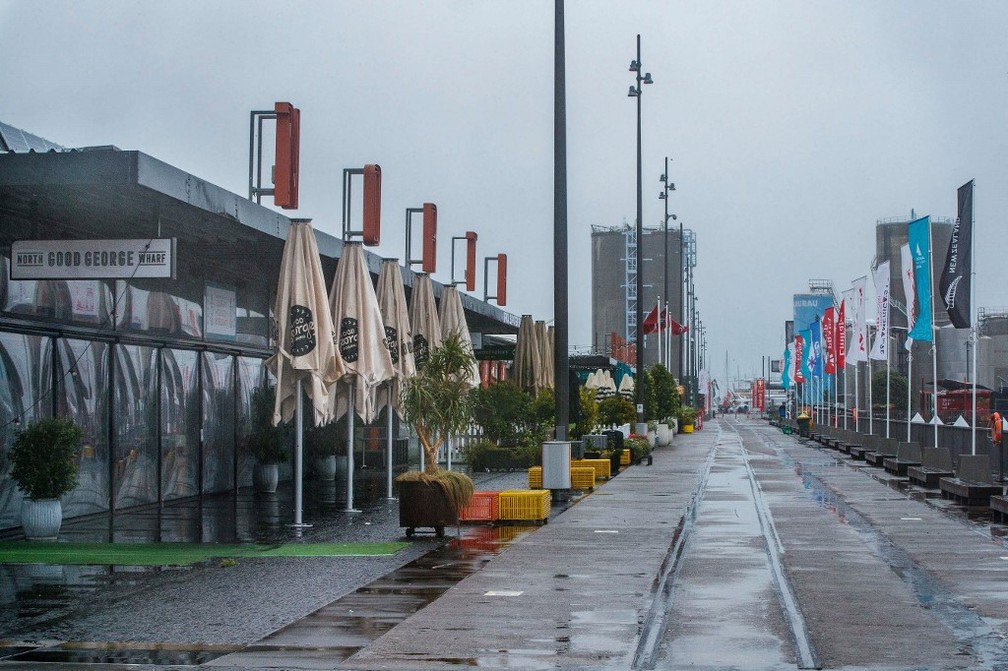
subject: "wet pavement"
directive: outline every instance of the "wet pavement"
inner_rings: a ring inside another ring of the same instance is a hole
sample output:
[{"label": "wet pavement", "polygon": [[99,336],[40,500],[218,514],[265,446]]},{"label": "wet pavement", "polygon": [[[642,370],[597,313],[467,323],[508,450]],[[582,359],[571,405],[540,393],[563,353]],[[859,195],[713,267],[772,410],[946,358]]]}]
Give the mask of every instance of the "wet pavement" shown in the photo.
[{"label": "wet pavement", "polygon": [[[123,668],[118,661],[138,663],[130,668],[445,669],[471,668],[842,669],[1008,669],[1008,551],[1004,527],[862,463],[780,432],[755,419],[727,417],[656,451],[653,466],[633,466],[536,528],[464,526],[458,539],[421,538],[393,557],[253,559],[226,568],[209,562],[186,569],[144,571],[82,567],[0,567],[0,668],[38,668],[34,660],[70,661],[75,668]],[[185,532],[230,542],[240,538],[285,538],[287,511],[279,501],[276,513],[254,501],[239,501],[213,519],[173,510]],[[402,538],[393,503],[379,501],[356,516],[339,512],[335,500],[312,511],[306,540],[397,540]],[[524,473],[477,475],[481,489],[524,488]],[[141,540],[157,525],[149,517],[108,536]]]}]

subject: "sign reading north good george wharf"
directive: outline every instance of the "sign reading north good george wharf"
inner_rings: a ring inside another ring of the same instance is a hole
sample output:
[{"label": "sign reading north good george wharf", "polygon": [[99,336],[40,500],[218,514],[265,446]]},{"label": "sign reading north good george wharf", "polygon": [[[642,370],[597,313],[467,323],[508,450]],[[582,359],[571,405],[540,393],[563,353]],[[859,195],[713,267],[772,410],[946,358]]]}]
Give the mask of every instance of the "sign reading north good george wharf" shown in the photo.
[{"label": "sign reading north good george wharf", "polygon": [[50,279],[97,279],[176,278],[176,238],[152,239],[120,240],[67,240],[17,241],[12,244],[10,279],[15,280]]}]

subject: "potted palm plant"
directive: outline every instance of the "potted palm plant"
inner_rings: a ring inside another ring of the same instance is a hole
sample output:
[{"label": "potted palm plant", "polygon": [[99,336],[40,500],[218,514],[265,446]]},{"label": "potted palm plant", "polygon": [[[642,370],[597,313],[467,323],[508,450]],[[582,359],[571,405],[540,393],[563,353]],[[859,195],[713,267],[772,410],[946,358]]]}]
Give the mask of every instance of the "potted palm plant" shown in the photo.
[{"label": "potted palm plant", "polygon": [[285,438],[287,433],[286,425],[273,426],[273,418],[275,395],[275,386],[265,384],[253,390],[251,397],[251,431],[248,440],[256,459],[254,478],[256,491],[273,494],[277,488],[279,477],[279,464],[285,462],[288,457]]},{"label": "potted palm plant", "polygon": [[412,536],[416,527],[432,527],[439,537],[444,535],[444,528],[458,523],[458,511],[469,503],[473,492],[473,482],[466,474],[438,469],[437,453],[447,437],[465,429],[471,417],[468,377],[474,358],[457,333],[444,340],[442,346],[431,351],[428,359],[418,367],[417,375],[407,382],[401,395],[406,419],[416,433],[425,456],[425,470],[404,473],[395,478],[398,485],[400,526],[405,527],[407,537]]},{"label": "potted palm plant", "polygon": [[33,422],[16,434],[10,454],[12,479],[26,495],[21,508],[22,527],[28,540],[56,540],[62,522],[62,512],[60,497],[74,489],[77,485],[78,461],[80,455],[82,431],[73,421],[56,418],[45,418]]}]

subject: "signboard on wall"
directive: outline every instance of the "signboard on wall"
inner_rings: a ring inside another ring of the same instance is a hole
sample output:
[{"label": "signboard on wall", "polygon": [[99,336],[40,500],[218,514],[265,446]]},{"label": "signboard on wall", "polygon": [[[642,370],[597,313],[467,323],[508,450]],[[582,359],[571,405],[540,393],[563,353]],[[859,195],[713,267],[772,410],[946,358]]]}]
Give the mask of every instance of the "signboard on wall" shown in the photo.
[{"label": "signboard on wall", "polygon": [[91,279],[176,278],[176,239],[148,238],[132,240],[45,240],[15,241],[12,245],[10,272],[10,280],[57,279],[67,280]]},{"label": "signboard on wall", "polygon": [[236,291],[233,287],[207,282],[205,287],[204,310],[204,329],[206,335],[234,339],[236,335],[237,313]]}]

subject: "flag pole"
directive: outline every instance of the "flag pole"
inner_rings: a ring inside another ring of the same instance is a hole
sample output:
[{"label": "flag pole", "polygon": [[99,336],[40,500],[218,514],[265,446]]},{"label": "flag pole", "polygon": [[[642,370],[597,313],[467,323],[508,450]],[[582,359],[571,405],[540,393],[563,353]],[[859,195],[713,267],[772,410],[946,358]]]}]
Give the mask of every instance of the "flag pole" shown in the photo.
[{"label": "flag pole", "polygon": [[891,437],[890,432],[890,385],[891,379],[889,341],[888,343],[889,336],[887,331],[885,344],[886,348],[886,411],[886,438],[889,439]]},{"label": "flag pole", "polygon": [[873,428],[873,398],[871,360],[871,356],[869,355],[866,360],[867,372],[867,385],[868,403],[869,435],[874,435]]},{"label": "flag pole", "polygon": [[[931,314],[931,325],[932,345],[931,349],[933,368],[933,387],[932,391],[933,411],[932,419],[934,440],[934,446],[938,448],[938,423],[937,400],[937,332],[934,305],[934,287],[932,287],[930,292]],[[933,280],[933,244],[932,227],[930,217],[928,217],[928,235],[929,239],[928,260],[929,281]]]},{"label": "flag pole", "polygon": [[860,432],[860,393],[858,376],[859,362],[855,361],[854,371],[855,389],[855,404],[854,427],[854,432]]},{"label": "flag pole", "polygon": [[912,363],[913,359],[912,354],[912,341],[909,341],[909,327],[908,330],[908,336],[909,346],[907,347],[908,355],[907,395],[907,413],[906,417],[907,425],[907,442],[911,442],[911,420],[912,398]]},{"label": "flag pole", "polygon": [[971,274],[970,293],[971,323],[972,327],[970,336],[973,340],[972,363],[973,378],[972,383],[972,419],[971,454],[976,455],[977,407],[977,379],[978,375],[977,364],[977,351],[979,344],[979,327],[977,310],[975,298],[975,289],[976,281],[974,243],[975,229],[975,219],[972,215],[973,210],[972,205],[975,182],[970,186],[970,266]]}]

